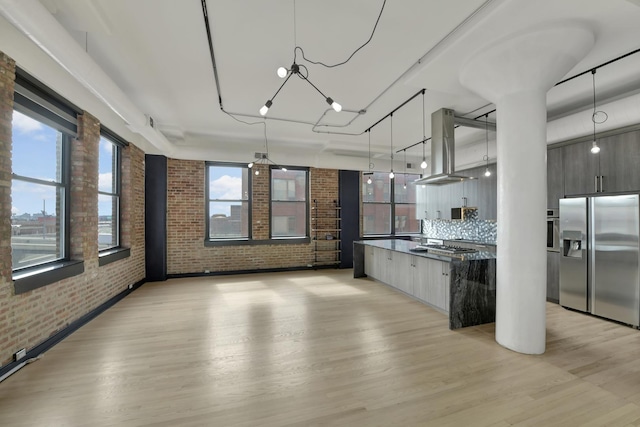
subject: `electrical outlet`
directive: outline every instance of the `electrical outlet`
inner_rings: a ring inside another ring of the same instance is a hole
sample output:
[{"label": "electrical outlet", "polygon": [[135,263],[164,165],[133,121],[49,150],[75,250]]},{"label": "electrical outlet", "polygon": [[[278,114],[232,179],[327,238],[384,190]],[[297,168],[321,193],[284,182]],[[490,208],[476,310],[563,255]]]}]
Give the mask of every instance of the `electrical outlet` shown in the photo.
[{"label": "electrical outlet", "polygon": [[14,354],[14,361],[18,361],[26,356],[26,349],[23,348],[15,353]]},{"label": "electrical outlet", "polygon": [[210,270],[204,270],[205,275],[206,274],[209,274],[210,272]]},{"label": "electrical outlet", "polygon": [[128,289],[132,289],[133,288],[133,284],[129,284],[128,287]]}]

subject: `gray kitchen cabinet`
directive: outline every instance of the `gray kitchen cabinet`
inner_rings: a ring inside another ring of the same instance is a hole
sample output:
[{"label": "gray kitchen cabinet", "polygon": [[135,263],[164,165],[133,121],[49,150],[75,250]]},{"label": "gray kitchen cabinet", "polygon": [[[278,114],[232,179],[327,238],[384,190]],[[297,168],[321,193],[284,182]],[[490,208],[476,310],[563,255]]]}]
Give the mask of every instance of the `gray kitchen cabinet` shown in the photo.
[{"label": "gray kitchen cabinet", "polygon": [[562,162],[564,170],[564,192],[566,196],[595,193],[596,189],[595,178],[599,175],[598,156],[591,153],[590,150],[592,142],[588,141],[586,142],[578,143],[562,147]]},{"label": "gray kitchen cabinet", "polygon": [[430,259],[425,259],[429,264],[429,281],[428,298],[426,302],[444,311],[448,312],[449,308],[448,304],[449,300],[449,263]]},{"label": "gray kitchen cabinet", "polygon": [[492,174],[488,177],[485,176],[486,166],[482,166],[466,170],[460,172],[460,174],[475,178],[472,180],[463,181],[464,194],[468,199],[468,206],[478,207],[478,219],[489,220],[496,220],[497,216],[497,164],[490,164],[489,169]]},{"label": "gray kitchen cabinet", "polygon": [[369,246],[365,246],[364,251],[364,272],[367,276],[372,277],[379,277],[379,272],[376,265],[375,260],[375,255],[376,249]]},{"label": "gray kitchen cabinet", "polygon": [[388,283],[398,289],[410,295],[414,295],[414,268],[413,268],[415,256],[392,251],[392,263],[391,274],[395,276]]},{"label": "gray kitchen cabinet", "polygon": [[559,303],[559,276],[560,252],[551,252],[547,251],[547,301]]},{"label": "gray kitchen cabinet", "polygon": [[547,208],[559,208],[559,199],[564,198],[564,180],[563,157],[563,148],[555,148],[547,151]]},{"label": "gray kitchen cabinet", "polygon": [[636,191],[640,190],[640,169],[638,166],[640,163],[640,132],[634,131],[597,140],[601,150],[599,154],[600,158],[600,174],[603,178],[602,187],[602,191],[607,192],[621,192]]},{"label": "gray kitchen cabinet", "polygon": [[[591,194],[601,192],[627,192],[640,190],[640,170],[637,166],[640,161],[640,131],[633,131],[596,140],[601,149],[600,154],[592,154],[590,151],[592,144],[591,140],[562,147],[562,152],[564,171],[564,181],[565,195]],[[601,184],[596,184],[596,177],[601,177]]]}]

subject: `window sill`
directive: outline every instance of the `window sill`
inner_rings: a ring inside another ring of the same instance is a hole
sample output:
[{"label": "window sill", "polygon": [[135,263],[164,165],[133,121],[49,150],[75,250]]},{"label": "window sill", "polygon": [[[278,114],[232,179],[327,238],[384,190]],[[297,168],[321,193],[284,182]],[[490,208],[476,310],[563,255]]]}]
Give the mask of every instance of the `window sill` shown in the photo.
[{"label": "window sill", "polygon": [[311,241],[309,237],[302,238],[280,238],[261,240],[252,240],[248,239],[240,240],[211,240],[205,239],[204,244],[205,247],[235,246],[250,245],[250,246],[265,245],[297,244],[309,244]]},{"label": "window sill", "polygon": [[14,289],[16,295],[25,293],[56,282],[71,277],[84,273],[84,261],[62,261],[42,266],[37,266],[18,272],[13,275]]},{"label": "window sill", "polygon": [[99,266],[103,266],[114,262],[123,259],[130,257],[130,248],[123,248],[114,248],[100,252],[99,255]]}]

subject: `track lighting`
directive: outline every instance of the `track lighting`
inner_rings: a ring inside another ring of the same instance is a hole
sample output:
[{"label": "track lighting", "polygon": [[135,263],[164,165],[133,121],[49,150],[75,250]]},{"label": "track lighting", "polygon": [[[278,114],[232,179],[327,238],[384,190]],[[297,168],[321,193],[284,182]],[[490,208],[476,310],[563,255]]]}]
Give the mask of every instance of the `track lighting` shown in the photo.
[{"label": "track lighting", "polygon": [[295,75],[308,83],[318,92],[324,97],[326,101],[336,112],[340,112],[342,108],[341,104],[335,102],[332,98],[327,96],[314,85],[308,78],[308,69],[303,65],[296,64],[294,58],[294,62],[289,70],[283,67],[279,67],[277,70],[277,75],[281,78],[286,78],[285,80],[274,94],[259,111],[262,116],[266,115],[274,100],[280,91],[291,77],[291,76]]}]

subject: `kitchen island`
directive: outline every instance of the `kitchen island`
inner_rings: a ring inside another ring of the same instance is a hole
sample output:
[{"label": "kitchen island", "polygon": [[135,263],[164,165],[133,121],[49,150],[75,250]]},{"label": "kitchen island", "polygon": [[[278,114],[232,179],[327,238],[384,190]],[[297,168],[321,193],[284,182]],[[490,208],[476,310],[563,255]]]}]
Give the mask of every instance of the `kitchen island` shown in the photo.
[{"label": "kitchen island", "polygon": [[456,329],[495,321],[496,291],[495,278],[496,255],[490,252],[477,252],[454,257],[423,252],[414,252],[418,243],[404,240],[371,240],[354,242],[354,277],[371,277],[431,306],[449,316],[449,329]]}]

